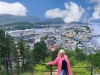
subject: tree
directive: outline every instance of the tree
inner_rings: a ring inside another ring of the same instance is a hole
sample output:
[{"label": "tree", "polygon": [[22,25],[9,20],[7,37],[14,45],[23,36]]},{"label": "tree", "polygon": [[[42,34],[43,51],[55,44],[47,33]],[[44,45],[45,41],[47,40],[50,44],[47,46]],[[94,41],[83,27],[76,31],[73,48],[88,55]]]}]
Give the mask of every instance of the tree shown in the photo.
[{"label": "tree", "polygon": [[28,59],[29,55],[30,48],[29,47],[27,43],[24,43],[26,42],[22,39],[21,38],[18,42],[17,46],[19,51],[19,55],[24,62],[24,59]]},{"label": "tree", "polygon": [[92,54],[92,53],[88,55],[88,62],[91,63],[94,61],[94,55],[96,54]]},{"label": "tree", "polygon": [[12,53],[16,51],[17,52],[16,46],[14,41],[12,37],[8,34],[7,33],[6,35],[4,30],[0,30],[0,54],[1,58],[5,59],[6,58],[10,59],[12,55],[15,55]]},{"label": "tree", "polygon": [[0,30],[0,56],[1,58],[5,58],[5,42],[4,44],[5,38],[5,31],[1,29]]},{"label": "tree", "polygon": [[77,62],[76,58],[73,56],[72,55],[69,59],[72,67],[73,66],[77,63]]},{"label": "tree", "polygon": [[82,51],[80,48],[76,47],[75,50],[76,54],[77,53],[83,52]]},{"label": "tree", "polygon": [[43,36],[45,37],[41,37],[40,40],[42,41],[47,40],[48,36]]},{"label": "tree", "polygon": [[91,54],[88,56],[88,60],[92,65],[100,68],[100,52],[95,53],[97,54]]},{"label": "tree", "polygon": [[22,68],[24,68],[24,69],[28,67],[25,65],[29,65],[25,62],[28,60],[29,62],[30,58],[29,59],[30,55],[30,51],[29,53],[30,49],[28,45],[29,44],[25,44],[27,43],[22,39],[20,39],[17,44],[19,56],[17,57],[21,57],[20,58],[22,61]]},{"label": "tree", "polygon": [[75,51],[76,53],[76,59],[80,61],[84,61],[87,60],[88,57],[86,53],[82,52],[84,51],[76,47]]},{"label": "tree", "polygon": [[[11,70],[12,68],[11,62],[12,64],[11,59],[16,57],[14,56],[17,55],[18,52],[17,51],[15,43],[13,39],[9,34],[5,34],[5,31],[4,30],[0,30],[0,58],[4,59],[3,60],[7,59],[7,61],[8,65],[7,65]],[[4,61],[0,63],[2,64],[3,65],[4,65]],[[17,53],[14,53],[15,52]]]},{"label": "tree", "polygon": [[75,51],[67,49],[66,51],[65,49],[65,54],[68,55],[69,59],[71,57],[76,57],[76,55]]},{"label": "tree", "polygon": [[94,66],[99,67],[100,69],[100,52],[97,52],[94,56],[94,63],[93,61]]},{"label": "tree", "polygon": [[34,44],[34,47],[32,51],[32,55],[33,57],[32,58],[34,62],[38,62],[39,64],[40,61],[44,61],[44,60],[48,54],[48,50],[45,42],[43,41],[39,41],[41,42],[36,42],[38,43]]}]

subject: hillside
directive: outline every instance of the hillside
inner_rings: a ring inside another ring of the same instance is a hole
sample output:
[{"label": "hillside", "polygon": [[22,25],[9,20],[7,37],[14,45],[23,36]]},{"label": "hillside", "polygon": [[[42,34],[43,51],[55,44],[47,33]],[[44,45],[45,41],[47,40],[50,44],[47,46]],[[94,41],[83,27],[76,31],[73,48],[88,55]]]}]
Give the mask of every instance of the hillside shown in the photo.
[{"label": "hillside", "polygon": [[34,17],[28,16],[16,16],[5,14],[7,15],[0,15],[0,25],[9,24],[19,22],[28,22],[33,23],[38,21],[40,20]]},{"label": "hillside", "polygon": [[65,23],[62,18],[53,18],[55,19],[50,19],[45,21],[39,22],[34,23],[36,24],[44,25],[49,24],[61,24]]},{"label": "hillside", "polygon": [[[65,22],[60,18],[54,18],[56,19],[51,19],[44,21],[43,21],[32,23],[25,21],[27,22],[19,22],[8,24],[0,25],[0,29],[1,28],[5,30],[17,30],[15,29],[20,30],[28,29],[35,28],[39,28],[46,27],[50,27],[54,24],[62,24]],[[58,25],[58,26],[59,26],[60,25]]]}]

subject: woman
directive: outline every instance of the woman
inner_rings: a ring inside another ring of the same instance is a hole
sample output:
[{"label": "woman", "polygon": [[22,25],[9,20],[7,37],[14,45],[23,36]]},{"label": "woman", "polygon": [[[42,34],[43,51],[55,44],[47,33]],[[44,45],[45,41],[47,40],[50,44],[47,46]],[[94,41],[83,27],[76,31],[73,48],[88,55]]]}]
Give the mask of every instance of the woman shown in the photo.
[{"label": "woman", "polygon": [[72,72],[69,60],[68,61],[68,57],[69,56],[65,55],[65,52],[62,48],[58,53],[58,55],[56,59],[52,62],[49,62],[45,64],[48,65],[53,65],[57,64],[58,68],[58,70],[57,75],[72,75]]}]

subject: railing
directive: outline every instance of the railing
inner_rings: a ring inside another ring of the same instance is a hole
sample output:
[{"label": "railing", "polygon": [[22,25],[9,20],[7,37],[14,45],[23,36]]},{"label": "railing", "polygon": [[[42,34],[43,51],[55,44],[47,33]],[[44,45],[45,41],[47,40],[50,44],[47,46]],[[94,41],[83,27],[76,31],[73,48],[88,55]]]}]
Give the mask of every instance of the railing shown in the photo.
[{"label": "railing", "polygon": [[[38,64],[36,63],[31,62],[27,61],[29,62],[25,61],[24,62],[25,63],[27,63],[27,65],[23,65],[28,67],[24,68],[26,67],[21,67],[22,63],[23,63],[23,61],[20,61],[16,60],[18,61],[14,60],[10,60],[6,59],[4,60],[0,60],[4,62],[4,65],[0,65],[0,75],[57,75],[57,70],[53,70],[53,66],[49,66],[49,69],[47,70],[34,70],[34,65]],[[72,67],[73,71],[73,75],[96,75],[93,73],[95,73],[94,69],[96,68],[89,66],[91,67]],[[46,66],[45,64],[41,64],[41,65],[45,65]]]}]

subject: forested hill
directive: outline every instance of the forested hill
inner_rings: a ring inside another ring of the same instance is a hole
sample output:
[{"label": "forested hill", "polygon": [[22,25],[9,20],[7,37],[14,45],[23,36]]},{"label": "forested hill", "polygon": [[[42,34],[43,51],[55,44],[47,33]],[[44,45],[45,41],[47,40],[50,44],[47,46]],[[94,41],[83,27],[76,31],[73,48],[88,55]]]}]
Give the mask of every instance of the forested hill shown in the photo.
[{"label": "forested hill", "polygon": [[36,23],[24,22],[19,22],[8,24],[0,25],[0,28],[2,28],[6,30],[15,30],[15,29],[19,30],[30,29],[35,27],[36,28],[47,27],[48,24],[50,26],[52,24],[64,24],[65,22],[60,18],[53,18],[55,19],[50,19],[45,21],[35,22]]},{"label": "forested hill", "polygon": [[62,18],[53,18],[55,19],[51,19],[41,22],[36,22],[35,24],[45,25],[46,24],[61,24],[65,23]]},{"label": "forested hill", "polygon": [[0,15],[0,25],[9,24],[19,22],[27,22],[34,23],[38,21],[39,21],[39,19],[35,17],[29,16],[17,16],[11,15],[5,14],[7,15]]}]

